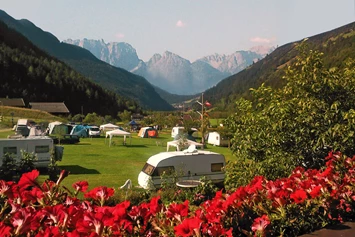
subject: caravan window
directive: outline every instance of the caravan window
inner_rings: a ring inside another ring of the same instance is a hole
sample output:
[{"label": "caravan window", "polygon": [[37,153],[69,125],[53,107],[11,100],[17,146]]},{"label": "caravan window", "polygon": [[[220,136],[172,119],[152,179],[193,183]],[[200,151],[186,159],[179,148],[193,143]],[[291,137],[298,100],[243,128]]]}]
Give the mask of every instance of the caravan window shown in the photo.
[{"label": "caravan window", "polygon": [[49,151],[49,146],[35,146],[35,153],[48,153]]},{"label": "caravan window", "polygon": [[218,172],[222,171],[223,163],[212,163],[211,166],[211,172]]},{"label": "caravan window", "polygon": [[154,171],[152,176],[159,176],[163,175],[164,171],[166,175],[170,175],[174,173],[175,169],[174,170],[174,166],[167,166],[163,167],[157,167]]},{"label": "caravan window", "polygon": [[5,153],[11,154],[15,154],[16,156],[17,152],[17,147],[4,147],[3,150],[3,154],[7,154]]},{"label": "caravan window", "polygon": [[150,175],[152,175],[153,172],[155,167],[147,163],[146,163],[143,168],[142,171],[147,174]]}]

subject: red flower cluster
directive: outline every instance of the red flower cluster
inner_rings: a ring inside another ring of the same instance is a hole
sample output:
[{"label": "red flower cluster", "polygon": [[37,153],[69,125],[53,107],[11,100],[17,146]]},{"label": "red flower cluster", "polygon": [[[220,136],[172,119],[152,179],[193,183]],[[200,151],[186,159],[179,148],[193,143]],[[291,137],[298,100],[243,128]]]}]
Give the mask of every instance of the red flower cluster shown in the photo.
[{"label": "red flower cluster", "polygon": [[[106,201],[114,194],[114,189],[105,187],[97,187],[87,192],[88,184],[85,180],[73,184],[74,192],[60,186],[60,182],[68,173],[63,173],[59,182],[46,181],[41,186],[36,180],[40,172],[35,170],[22,176],[18,183],[8,182],[0,180],[0,235],[4,237],[22,235],[39,237],[44,236],[67,236],[71,237],[88,236],[209,236],[261,236],[287,234],[287,230],[301,227],[305,220],[306,216],[313,215],[314,219],[325,221],[340,221],[349,214],[353,214],[355,201],[355,157],[351,158],[345,157],[338,153],[329,153],[325,169],[319,170],[305,170],[299,167],[287,178],[270,181],[258,175],[249,185],[238,188],[235,192],[224,194],[220,190],[214,198],[203,203],[192,211],[188,201],[181,203],[162,204],[159,197],[155,197],[148,202],[133,207],[127,200],[115,206],[105,206]],[[85,199],[81,200],[75,198],[79,192],[83,192]]]}]

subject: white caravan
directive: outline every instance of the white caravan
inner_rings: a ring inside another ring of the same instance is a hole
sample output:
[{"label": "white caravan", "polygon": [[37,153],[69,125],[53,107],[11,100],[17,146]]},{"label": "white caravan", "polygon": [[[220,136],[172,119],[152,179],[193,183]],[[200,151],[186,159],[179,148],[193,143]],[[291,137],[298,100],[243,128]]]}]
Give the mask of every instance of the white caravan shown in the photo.
[{"label": "white caravan", "polygon": [[210,144],[214,145],[215,146],[228,146],[229,142],[228,138],[223,137],[219,134],[221,133],[215,132],[210,132],[208,135],[208,139],[207,143]]},{"label": "white caravan", "polygon": [[2,160],[3,156],[7,153],[12,155],[16,157],[18,162],[21,158],[21,150],[31,153],[35,153],[37,157],[37,161],[35,163],[35,167],[48,167],[50,161],[51,151],[54,147],[55,150],[56,160],[60,161],[62,159],[63,151],[63,147],[55,146],[53,145],[53,141],[50,137],[44,136],[32,136],[34,137],[11,139],[0,139],[0,165],[2,165]]},{"label": "white caravan", "polygon": [[199,180],[204,177],[208,180],[211,180],[215,183],[223,183],[225,177],[225,173],[222,169],[225,165],[225,157],[220,154],[208,151],[196,150],[190,152],[189,149],[184,151],[167,152],[163,152],[152,156],[148,159],[141,172],[139,173],[138,180],[139,185],[145,189],[160,188],[162,181],[161,176],[164,172],[168,175],[174,173],[179,177],[179,181],[184,180]]}]

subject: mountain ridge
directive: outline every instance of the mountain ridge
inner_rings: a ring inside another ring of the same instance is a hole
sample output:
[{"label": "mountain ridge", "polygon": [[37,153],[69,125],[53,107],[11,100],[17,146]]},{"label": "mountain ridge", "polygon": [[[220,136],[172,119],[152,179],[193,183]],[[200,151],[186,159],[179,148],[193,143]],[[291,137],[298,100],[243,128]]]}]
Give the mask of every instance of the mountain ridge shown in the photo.
[{"label": "mountain ridge", "polygon": [[[250,92],[250,88],[257,88],[263,83],[269,86],[275,87],[279,87],[283,85],[284,81],[282,78],[284,74],[283,68],[290,64],[294,60],[298,53],[295,46],[303,40],[299,40],[281,46],[277,48],[271,53],[264,58],[248,67],[240,72],[227,78],[220,82],[215,86],[205,91],[204,97],[215,104],[219,103],[224,105],[229,104],[231,109],[233,107],[235,100],[241,97],[248,97]],[[341,61],[350,57],[355,59],[355,22],[353,22],[348,24],[323,33],[308,37],[307,44],[310,49],[324,52],[325,58],[324,62],[326,67],[334,67],[341,66]]]},{"label": "mountain ridge", "polygon": [[114,67],[98,59],[89,51],[77,46],[61,42],[51,33],[44,31],[28,20],[16,20],[10,16],[4,11],[0,10],[0,20],[2,20],[10,27],[16,30],[22,34],[38,47],[42,49],[51,55],[65,62],[79,72],[108,89],[113,91],[121,95],[126,96],[139,102],[144,108],[158,110],[173,110],[172,106],[169,104],[158,95],[151,84],[144,78],[133,74],[123,69]]},{"label": "mountain ridge", "polygon": [[[135,49],[130,44],[123,42],[118,43],[114,42],[106,43],[102,40],[87,40],[89,39],[76,40],[68,39],[62,42],[71,43],[86,48],[99,58],[115,66],[123,68],[131,72],[144,77],[152,84],[172,94],[191,95],[201,92],[215,85],[220,81],[229,76],[241,70],[264,56],[265,55],[254,52],[260,50],[256,48],[254,51],[237,51],[229,55],[224,55],[226,61],[219,69],[210,59],[211,55],[198,59],[193,62],[169,51],[166,51],[161,54],[157,53],[153,54],[151,58],[145,62],[138,57],[136,51],[130,50],[134,55],[130,56],[136,59],[131,64],[136,66],[128,67],[116,60],[108,60],[108,58],[120,57],[122,55],[107,55],[108,51],[103,48],[113,44],[117,45],[124,43],[126,47]],[[89,42],[97,45],[94,47],[85,46],[84,42]],[[268,52],[274,48],[270,47]],[[126,61],[131,61],[128,57]],[[202,61],[206,64],[198,63]],[[264,46],[263,51],[267,50]]]},{"label": "mountain ridge", "polygon": [[[133,112],[140,110],[135,102],[122,97],[101,87],[78,73],[61,61],[50,55],[37,47],[24,36],[16,31],[10,28],[0,20],[0,58],[2,59],[0,63],[0,75],[1,81],[0,94],[2,97],[17,98],[23,98],[26,103],[33,102],[54,102],[63,101],[69,109],[72,115],[78,114],[95,112],[103,116],[106,115],[117,116],[117,111],[129,110]],[[133,111],[130,107],[134,107]]]}]

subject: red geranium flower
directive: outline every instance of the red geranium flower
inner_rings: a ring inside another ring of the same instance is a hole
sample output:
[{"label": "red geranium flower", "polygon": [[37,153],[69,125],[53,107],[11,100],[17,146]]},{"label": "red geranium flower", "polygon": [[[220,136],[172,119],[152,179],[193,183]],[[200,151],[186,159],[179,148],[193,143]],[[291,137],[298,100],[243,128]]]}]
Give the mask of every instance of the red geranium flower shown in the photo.
[{"label": "red geranium flower", "polygon": [[11,219],[11,222],[12,224],[15,228],[15,235],[20,235],[27,232],[31,229],[31,224],[32,218],[34,215],[34,209],[31,207],[26,207],[28,208],[23,208],[19,209],[16,211]]},{"label": "red geranium flower", "polygon": [[23,190],[21,193],[20,192],[23,203],[27,204],[31,202],[34,203],[36,203],[38,200],[43,198],[44,196],[43,191],[37,187],[35,187],[30,190]]},{"label": "red geranium flower", "polygon": [[175,227],[174,228],[176,236],[183,236],[183,237],[187,236],[191,236],[193,235],[195,231],[199,231],[199,226],[200,228],[201,221],[199,218],[195,217],[193,218],[188,218],[184,220],[181,224]]},{"label": "red geranium flower", "polygon": [[59,227],[55,226],[47,226],[44,230],[40,230],[35,237],[60,237],[64,236],[60,233]]},{"label": "red geranium flower", "polygon": [[180,204],[174,203],[170,204],[166,213],[167,217],[170,218],[174,218],[178,220],[179,221],[181,221],[181,217],[186,217],[188,214],[188,206],[189,202],[187,199],[184,203]]},{"label": "red geranium flower", "polygon": [[58,179],[56,183],[56,185],[59,185],[64,179],[65,178],[68,176],[70,172],[65,170],[62,170]]},{"label": "red geranium flower", "polygon": [[93,189],[84,195],[87,198],[91,198],[99,201],[101,206],[103,206],[105,201],[109,199],[114,194],[114,190],[113,188],[109,188],[104,186],[100,186]]},{"label": "red geranium flower", "polygon": [[322,186],[318,185],[319,186],[314,187],[309,194],[310,194],[311,197],[314,198],[320,195],[320,193]]},{"label": "red geranium flower", "polygon": [[37,184],[36,180],[39,175],[39,171],[37,170],[32,170],[31,172],[25,173],[22,175],[18,183],[21,189],[25,189],[30,186],[38,186],[38,182]]},{"label": "red geranium flower", "polygon": [[265,232],[266,227],[270,224],[270,221],[267,215],[263,215],[262,217],[259,217],[255,219],[253,224],[252,227],[252,231],[256,233],[257,234],[262,234],[260,235],[265,236],[266,233]]},{"label": "red geranium flower", "polygon": [[7,237],[11,236],[11,234],[12,228],[8,226],[5,225],[4,222],[0,222],[0,236]]},{"label": "red geranium flower", "polygon": [[77,191],[75,192],[86,192],[88,187],[88,182],[86,181],[79,181],[75,183],[71,186]]},{"label": "red geranium flower", "polygon": [[153,197],[151,200],[149,205],[150,211],[151,214],[154,215],[162,210],[163,206],[161,203],[159,195],[158,197]]},{"label": "red geranium flower", "polygon": [[302,189],[298,190],[294,192],[290,195],[290,198],[294,200],[294,202],[298,204],[303,202],[307,197],[307,193],[303,190]]}]

